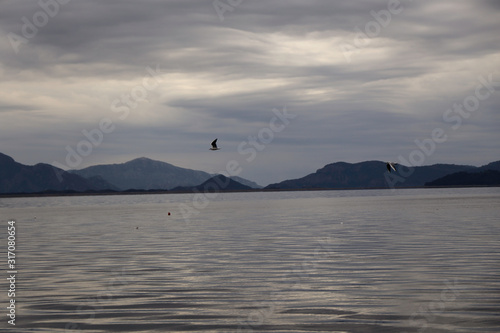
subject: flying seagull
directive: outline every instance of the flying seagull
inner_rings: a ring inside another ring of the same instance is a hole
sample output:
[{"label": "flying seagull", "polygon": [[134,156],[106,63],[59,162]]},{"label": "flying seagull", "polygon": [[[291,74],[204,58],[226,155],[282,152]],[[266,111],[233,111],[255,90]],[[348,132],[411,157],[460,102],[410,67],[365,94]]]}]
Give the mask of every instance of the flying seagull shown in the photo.
[{"label": "flying seagull", "polygon": [[388,162],[387,161],[386,166],[388,171],[391,172],[391,170],[395,172],[396,172],[396,168],[395,167],[397,164],[398,163]]},{"label": "flying seagull", "polygon": [[216,143],[217,141],[217,137],[211,144],[212,148],[211,146],[210,150],[220,150],[220,148],[218,148]]}]

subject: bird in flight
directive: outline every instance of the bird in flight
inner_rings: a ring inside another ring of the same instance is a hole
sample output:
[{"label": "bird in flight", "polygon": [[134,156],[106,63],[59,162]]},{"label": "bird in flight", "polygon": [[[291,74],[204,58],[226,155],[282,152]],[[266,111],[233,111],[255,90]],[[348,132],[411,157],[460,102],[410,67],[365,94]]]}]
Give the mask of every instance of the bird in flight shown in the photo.
[{"label": "bird in flight", "polygon": [[211,144],[212,148],[211,146],[210,150],[220,150],[220,148],[218,148],[216,143],[217,141],[217,137]]},{"label": "bird in flight", "polygon": [[395,172],[396,172],[396,168],[395,167],[397,164],[398,163],[388,162],[387,161],[386,166],[388,171],[391,172],[391,170]]}]

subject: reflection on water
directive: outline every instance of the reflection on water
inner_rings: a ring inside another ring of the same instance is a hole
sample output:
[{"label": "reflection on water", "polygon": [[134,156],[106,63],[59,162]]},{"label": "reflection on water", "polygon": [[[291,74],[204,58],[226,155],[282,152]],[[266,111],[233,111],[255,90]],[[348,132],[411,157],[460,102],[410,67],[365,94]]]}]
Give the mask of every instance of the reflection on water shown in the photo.
[{"label": "reflection on water", "polygon": [[[500,223],[500,189],[433,190],[334,191],[219,194],[187,221],[183,219],[179,204],[193,205],[191,195],[146,195],[0,199],[0,215],[4,223],[2,242],[6,237],[6,221],[11,218],[17,221],[18,292],[16,296],[17,312],[16,332],[165,332],[169,331],[236,332],[497,332],[500,325]],[[8,327],[5,318],[0,327]]]}]

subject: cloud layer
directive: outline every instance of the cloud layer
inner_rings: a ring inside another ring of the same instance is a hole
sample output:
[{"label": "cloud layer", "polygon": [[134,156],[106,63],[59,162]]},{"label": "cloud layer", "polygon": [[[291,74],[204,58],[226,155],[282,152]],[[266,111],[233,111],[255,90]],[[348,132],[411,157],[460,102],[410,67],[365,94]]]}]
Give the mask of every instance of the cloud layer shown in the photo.
[{"label": "cloud layer", "polygon": [[[48,0],[37,2],[4,1],[0,3],[0,77],[1,151],[26,164],[58,162],[67,166],[68,147],[81,155],[80,168],[96,164],[122,162],[141,156],[162,160],[179,166],[213,172],[224,170],[229,159],[238,161],[242,168],[242,176],[264,184],[302,176],[334,161],[396,160],[401,156],[408,158],[418,146],[414,140],[431,139],[433,130],[441,127],[447,137],[421,162],[425,164],[441,163],[482,164],[499,159],[500,93],[500,47],[500,7],[497,1],[361,1],[340,3],[328,1],[226,1],[89,1]],[[284,106],[295,117],[265,145],[259,137],[274,116],[273,109],[283,110]],[[264,146],[251,161],[237,149],[254,137]],[[216,136],[222,151],[208,152],[209,144]],[[476,97],[477,88],[489,75],[494,92],[483,86]],[[108,123],[108,133],[97,134],[103,121]],[[454,104],[465,104],[473,111],[453,109]]]}]

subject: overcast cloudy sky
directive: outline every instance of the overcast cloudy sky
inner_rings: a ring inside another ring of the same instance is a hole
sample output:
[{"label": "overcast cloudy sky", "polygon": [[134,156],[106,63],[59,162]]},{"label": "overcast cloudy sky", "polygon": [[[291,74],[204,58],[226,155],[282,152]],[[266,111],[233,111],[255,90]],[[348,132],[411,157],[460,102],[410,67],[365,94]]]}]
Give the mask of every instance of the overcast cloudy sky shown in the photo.
[{"label": "overcast cloudy sky", "polygon": [[[500,0],[460,1],[415,1],[239,0],[167,0],[163,1],[109,0],[52,0],[30,1],[0,0],[0,151],[25,164],[46,163],[77,169],[96,164],[119,163],[143,156],[188,168],[212,172],[225,171],[228,161],[235,160],[242,171],[240,175],[263,185],[306,175],[329,163],[340,161],[357,162],[368,160],[399,161],[403,158],[416,164],[452,163],[482,165],[500,158]],[[209,151],[210,143],[216,137],[222,150],[215,152]]]}]

